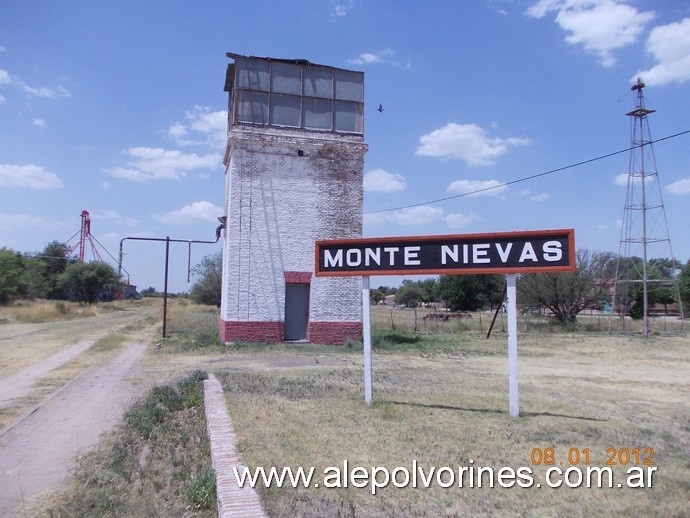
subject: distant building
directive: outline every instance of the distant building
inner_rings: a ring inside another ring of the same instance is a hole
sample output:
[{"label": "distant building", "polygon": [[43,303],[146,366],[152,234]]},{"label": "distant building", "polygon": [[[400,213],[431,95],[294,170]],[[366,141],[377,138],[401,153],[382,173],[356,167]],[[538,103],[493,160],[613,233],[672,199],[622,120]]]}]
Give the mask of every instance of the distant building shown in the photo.
[{"label": "distant building", "polygon": [[226,156],[225,239],[223,253],[223,284],[219,331],[222,340],[279,342],[291,340],[338,344],[348,339],[361,339],[361,280],[357,278],[314,277],[314,240],[360,238],[362,233],[363,189],[363,161],[367,148],[363,135],[364,73],[315,64],[306,61],[242,56],[229,53],[228,57],[235,61],[228,66],[225,89],[229,94],[229,118]]}]

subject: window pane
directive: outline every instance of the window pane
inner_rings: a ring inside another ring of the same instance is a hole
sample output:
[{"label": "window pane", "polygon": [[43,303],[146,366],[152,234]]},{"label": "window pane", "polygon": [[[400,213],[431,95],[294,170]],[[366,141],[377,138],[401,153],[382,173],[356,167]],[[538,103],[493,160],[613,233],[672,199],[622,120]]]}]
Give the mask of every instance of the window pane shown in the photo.
[{"label": "window pane", "polygon": [[284,95],[273,94],[271,97],[270,118],[270,125],[290,126],[299,127],[300,123],[300,96]]},{"label": "window pane", "polygon": [[357,101],[362,102],[363,100],[363,81],[364,77],[363,73],[335,69],[334,72],[335,82],[336,80],[335,95],[336,99],[343,100]]},{"label": "window pane", "polygon": [[357,133],[363,133],[363,114],[362,105],[359,103],[340,101],[334,101],[335,111],[335,130],[337,131]]},{"label": "window pane", "polygon": [[287,63],[273,62],[271,67],[272,87],[272,92],[288,93],[297,95],[301,95],[301,71],[299,66],[297,65]]},{"label": "window pane", "polygon": [[261,124],[268,124],[268,94],[266,93],[248,91],[240,90],[235,91],[238,95],[236,121],[241,122],[245,122]]},{"label": "window pane", "polygon": [[254,90],[269,91],[269,67],[268,62],[262,60],[258,60],[242,58],[237,58],[236,63],[236,87]]},{"label": "window pane", "polygon": [[303,127],[308,129],[331,130],[332,128],[332,101],[323,99],[303,98]]},{"label": "window pane", "polygon": [[303,95],[307,96],[329,98],[329,99],[333,97],[333,89],[332,74],[330,69],[323,67],[303,68],[303,83],[304,81]]}]

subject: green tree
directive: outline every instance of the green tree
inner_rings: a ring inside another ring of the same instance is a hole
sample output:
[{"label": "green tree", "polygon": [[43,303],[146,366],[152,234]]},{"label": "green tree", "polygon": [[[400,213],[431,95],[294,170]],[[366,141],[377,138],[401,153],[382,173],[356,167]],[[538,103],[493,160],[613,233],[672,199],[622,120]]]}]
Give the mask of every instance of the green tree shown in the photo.
[{"label": "green tree", "polygon": [[39,259],[32,257],[26,257],[24,263],[24,270],[26,289],[26,297],[30,299],[43,298],[47,297],[49,290],[45,274],[46,266],[44,262]]},{"label": "green tree", "polygon": [[378,290],[375,289],[370,291],[370,303],[373,304],[378,304],[382,301],[385,300],[385,294],[382,292]]},{"label": "green tree", "polygon": [[44,247],[42,251],[36,254],[36,258],[42,261],[45,265],[43,276],[46,283],[47,291],[46,296],[51,299],[64,299],[65,295],[58,287],[58,278],[65,270],[70,261],[68,258],[69,247],[57,241],[52,241]]},{"label": "green tree", "polygon": [[576,271],[572,272],[539,273],[520,275],[517,287],[520,294],[519,301],[524,305],[539,306],[549,308],[559,322],[575,322],[578,314],[586,308],[601,307],[605,301],[610,299],[610,287],[615,277],[617,256],[610,252],[595,252],[585,249],[579,249],[576,254]]},{"label": "green tree", "polygon": [[25,273],[25,258],[19,253],[3,247],[0,250],[0,304],[5,305],[18,298],[25,297],[27,293],[27,279]]},{"label": "green tree", "polygon": [[78,301],[92,304],[97,301],[100,294],[117,289],[119,282],[119,277],[115,269],[108,264],[98,261],[94,261],[87,263],[73,263],[68,265],[63,273],[58,276],[58,288],[63,290]]},{"label": "green tree", "polygon": [[423,297],[423,292],[417,285],[410,283],[411,284],[404,285],[397,290],[395,294],[395,304],[404,305],[408,307],[415,307],[419,304]]},{"label": "green tree", "polygon": [[[648,305],[661,304],[665,306],[677,302],[677,293],[673,280],[682,278],[683,268],[679,261],[666,258],[651,258],[647,264],[647,299]],[[643,276],[643,259],[639,257],[631,257],[621,261],[619,268],[619,278],[631,282],[619,282],[617,289],[616,299],[622,301],[620,312],[626,314],[637,320],[642,319],[644,315],[644,287],[642,282]]]},{"label": "green tree", "polygon": [[439,280],[440,286],[439,290],[441,298],[446,301],[448,308],[452,311],[475,311],[498,303],[504,282],[500,276],[488,274],[484,275],[468,274],[466,275],[442,275]]},{"label": "green tree", "polygon": [[689,260],[682,269],[680,273],[679,280],[679,288],[683,305],[683,310],[685,314],[688,310],[688,307],[690,307],[690,260]]},{"label": "green tree", "polygon": [[193,268],[193,275],[200,278],[194,285],[191,290],[190,295],[191,300],[199,304],[214,305],[219,308],[221,304],[222,282],[222,250],[217,253],[203,257],[200,263]]}]

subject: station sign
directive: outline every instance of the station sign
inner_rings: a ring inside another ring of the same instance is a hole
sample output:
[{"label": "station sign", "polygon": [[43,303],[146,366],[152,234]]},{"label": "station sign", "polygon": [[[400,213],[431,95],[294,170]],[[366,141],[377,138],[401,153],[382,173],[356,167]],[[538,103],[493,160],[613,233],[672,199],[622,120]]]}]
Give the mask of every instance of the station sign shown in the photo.
[{"label": "station sign", "polygon": [[575,256],[574,229],[569,229],[454,235],[372,238],[345,240],[320,240],[315,242],[315,276],[419,275],[442,274],[501,274],[575,271]]}]

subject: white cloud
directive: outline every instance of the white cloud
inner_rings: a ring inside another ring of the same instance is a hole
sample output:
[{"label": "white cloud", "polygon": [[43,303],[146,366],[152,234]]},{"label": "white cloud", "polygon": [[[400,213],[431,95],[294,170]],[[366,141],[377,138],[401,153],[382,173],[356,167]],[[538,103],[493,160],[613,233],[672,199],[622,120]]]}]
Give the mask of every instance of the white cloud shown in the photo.
[{"label": "white cloud", "polygon": [[614,184],[618,186],[622,186],[625,187],[628,185],[629,173],[621,173],[615,177],[614,180]]},{"label": "white cloud", "polygon": [[663,85],[671,83],[682,83],[690,80],[690,18],[686,18],[681,21],[656,27],[651,31],[646,44],[646,50],[652,54],[658,63],[657,65],[648,70],[638,72],[633,79],[640,77],[647,83],[657,85]]},{"label": "white cloud", "polygon": [[531,193],[530,189],[523,189],[515,193],[519,196],[524,197],[528,197],[532,201],[541,202],[550,199],[550,195],[548,193],[544,193],[536,195]]},{"label": "white cloud", "polygon": [[43,167],[32,164],[26,165],[0,164],[0,186],[5,187],[25,187],[35,189],[53,189],[63,187],[61,179],[55,174],[49,171],[46,171]]},{"label": "white cloud", "polygon": [[353,7],[353,0],[341,1],[336,1],[332,2],[333,4],[333,10],[332,12],[333,16],[341,17],[345,17]]},{"label": "white cloud", "polygon": [[527,10],[528,17],[541,18],[551,11],[557,12],[555,21],[563,30],[569,33],[564,40],[568,43],[582,46],[585,50],[598,56],[602,65],[608,67],[615,64],[616,60],[612,53],[616,50],[634,43],[642,32],[646,24],[657,16],[653,11],[640,11],[628,4],[619,0],[539,0]]},{"label": "white cloud", "polygon": [[139,223],[139,220],[132,218],[126,218],[114,210],[109,210],[104,210],[96,211],[90,213],[92,218],[98,220],[108,220],[115,221],[127,225],[134,225]]},{"label": "white cloud", "polygon": [[376,169],[366,173],[364,176],[364,190],[368,192],[381,192],[385,193],[396,192],[404,190],[406,186],[406,181],[404,177],[397,173],[390,173],[382,169]]},{"label": "white cloud", "polygon": [[531,143],[530,139],[511,137],[506,139],[489,137],[486,130],[474,124],[465,124],[449,123],[441,128],[420,137],[420,144],[415,153],[419,155],[446,158],[461,158],[470,166],[484,166],[493,165],[496,159],[507,152],[509,146],[527,145]]},{"label": "white cloud", "polygon": [[132,158],[124,167],[104,168],[103,171],[114,177],[141,182],[153,180],[178,179],[185,177],[189,171],[218,168],[222,161],[222,155],[216,154],[198,155],[194,153],[184,153],[178,150],[166,150],[161,148],[135,147],[127,150],[126,154]]},{"label": "white cloud", "polygon": [[504,194],[509,188],[501,182],[494,180],[458,180],[453,182],[447,187],[446,191],[456,194],[466,194],[469,196],[499,196]]},{"label": "white cloud", "polygon": [[453,213],[445,216],[444,219],[450,229],[456,229],[465,228],[475,221],[482,219],[474,213],[467,214],[459,213]]},{"label": "white cloud", "polygon": [[215,149],[224,150],[227,142],[227,132],[228,116],[227,111],[211,111],[207,108],[199,106],[195,106],[193,110],[185,113],[185,118],[184,122],[177,121],[171,124],[168,130],[168,135],[173,138],[178,145],[183,146],[198,145],[205,146]]},{"label": "white cloud", "polygon": [[32,123],[36,126],[39,127],[44,127],[46,126],[46,122],[44,119],[40,118],[35,118]]},{"label": "white cloud", "polygon": [[666,189],[669,193],[676,195],[690,195],[690,178],[684,178],[673,183],[667,186]]},{"label": "white cloud", "polygon": [[28,85],[25,81],[18,76],[12,75],[6,70],[0,68],[0,85],[12,85],[21,91],[32,96],[54,99],[64,97],[71,97],[71,92],[63,87],[62,86],[54,87],[36,87]]},{"label": "white cloud", "polygon": [[347,65],[348,64],[360,65],[365,64],[372,64],[385,63],[389,61],[389,58],[395,55],[395,53],[391,48],[387,48],[382,50],[377,53],[362,53],[356,58],[346,60]]},{"label": "white cloud", "polygon": [[53,218],[46,218],[38,216],[33,216],[22,214],[7,214],[0,213],[0,230],[15,230],[19,228],[59,229],[71,228],[73,226],[56,220]]},{"label": "white cloud", "polygon": [[223,209],[214,205],[207,201],[199,201],[163,215],[152,215],[155,219],[164,223],[173,224],[179,224],[202,221],[210,221],[217,222],[217,218],[223,214]]}]

